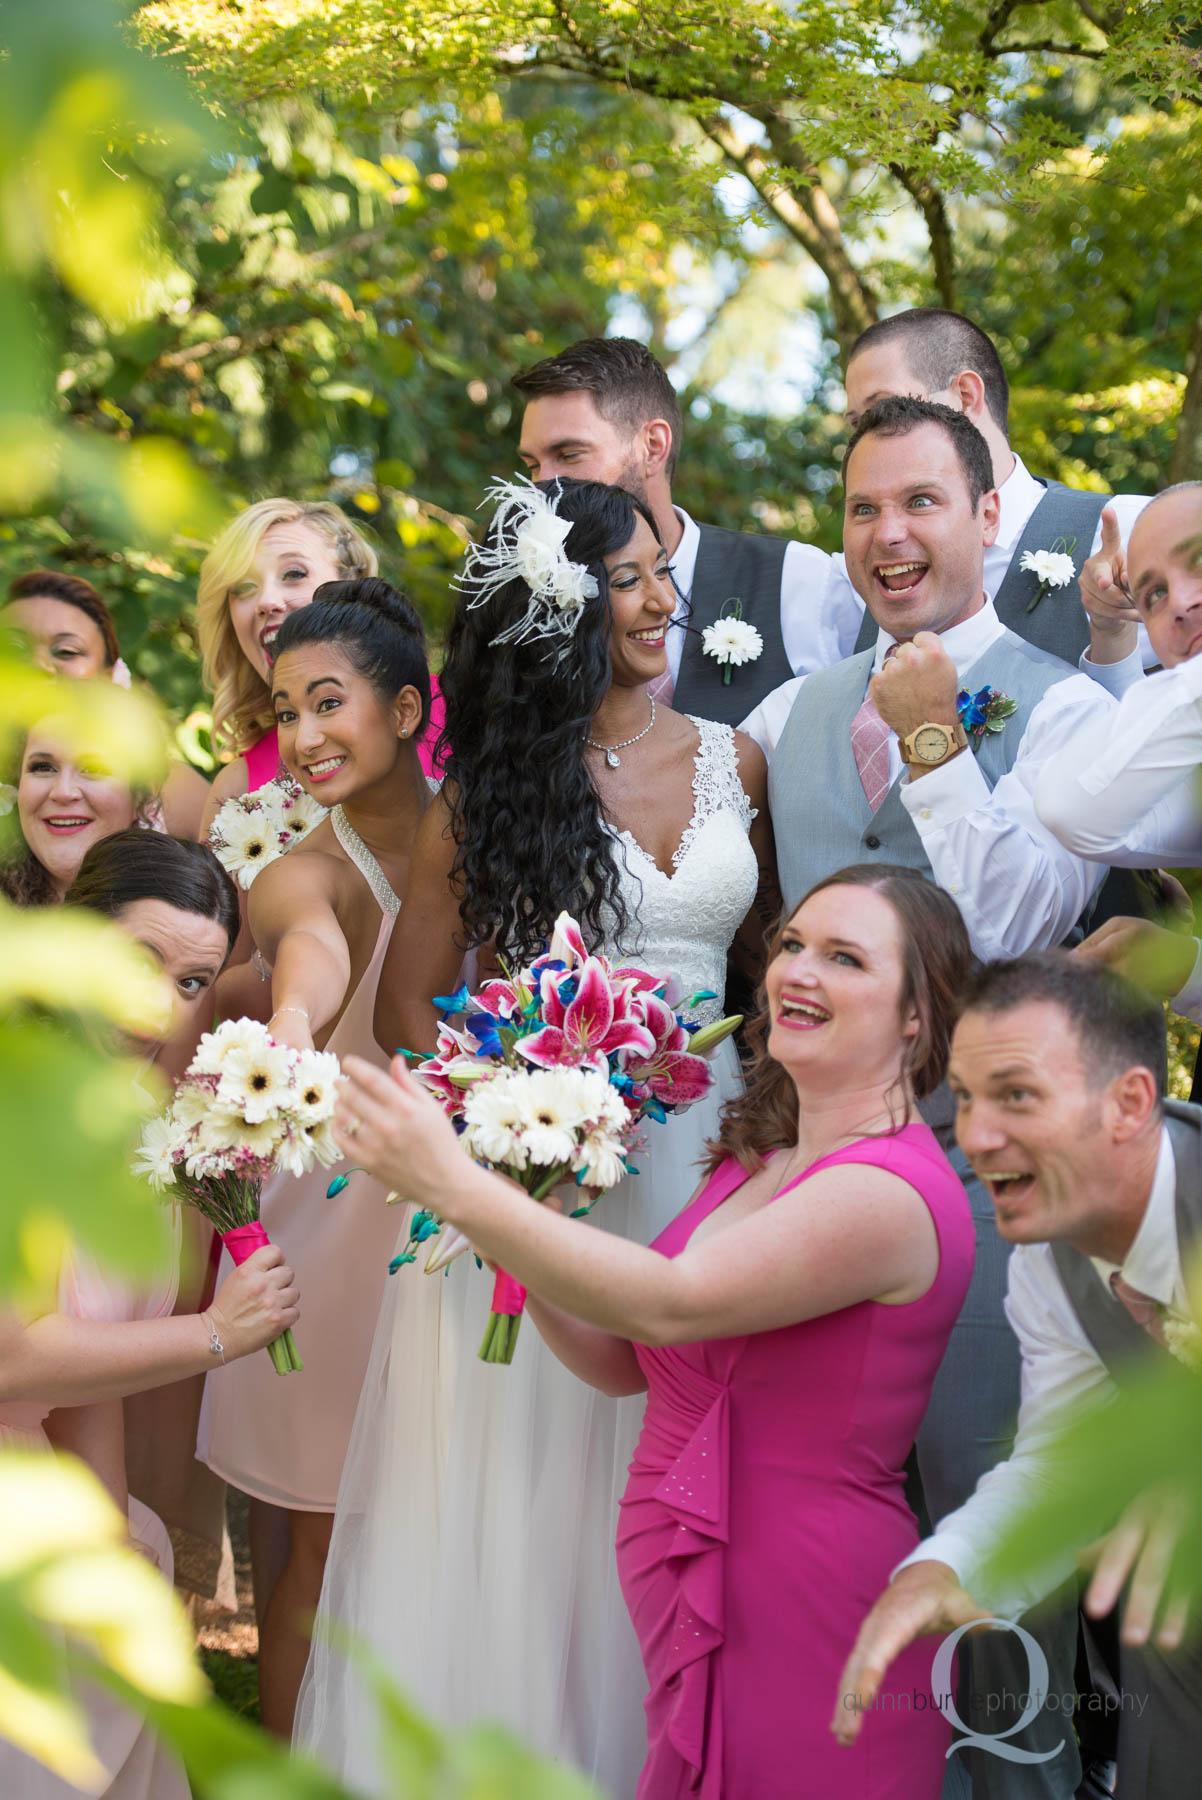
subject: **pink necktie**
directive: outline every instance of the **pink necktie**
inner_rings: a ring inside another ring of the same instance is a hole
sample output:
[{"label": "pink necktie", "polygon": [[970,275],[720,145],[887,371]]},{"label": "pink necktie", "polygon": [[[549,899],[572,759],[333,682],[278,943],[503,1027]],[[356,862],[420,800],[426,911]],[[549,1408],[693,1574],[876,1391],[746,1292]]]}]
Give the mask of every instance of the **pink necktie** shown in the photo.
[{"label": "pink necktie", "polygon": [[1159,1304],[1153,1299],[1127,1283],[1116,1269],[1109,1277],[1110,1290],[1126,1309],[1136,1323],[1162,1346],[1166,1344],[1163,1316]]},{"label": "pink necktie", "polygon": [[[862,786],[872,813],[877,811],[890,787],[889,746],[892,733],[879,714],[869,693],[852,719],[850,731],[851,745]],[[890,646],[885,661],[894,654],[896,646]]]},{"label": "pink necktie", "polygon": [[675,682],[670,666],[658,677],[654,678],[646,684],[646,690],[650,698],[659,703],[670,707],[673,699]]}]

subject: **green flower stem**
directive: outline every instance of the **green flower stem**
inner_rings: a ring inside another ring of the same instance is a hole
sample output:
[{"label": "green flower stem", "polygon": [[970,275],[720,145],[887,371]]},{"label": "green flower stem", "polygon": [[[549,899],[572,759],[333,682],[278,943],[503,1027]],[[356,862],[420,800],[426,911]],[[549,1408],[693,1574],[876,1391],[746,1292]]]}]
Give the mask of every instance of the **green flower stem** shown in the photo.
[{"label": "green flower stem", "polygon": [[303,1370],[304,1365],[299,1355],[292,1329],[288,1327],[277,1339],[267,1346],[275,1371],[280,1376]]}]

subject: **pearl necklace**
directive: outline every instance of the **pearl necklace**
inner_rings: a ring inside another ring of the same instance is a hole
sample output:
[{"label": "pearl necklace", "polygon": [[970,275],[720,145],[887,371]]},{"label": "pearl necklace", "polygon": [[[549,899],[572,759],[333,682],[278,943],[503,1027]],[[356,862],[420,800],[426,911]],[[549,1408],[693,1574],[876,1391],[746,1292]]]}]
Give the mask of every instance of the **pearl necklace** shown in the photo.
[{"label": "pearl necklace", "polygon": [[586,735],[584,742],[586,746],[604,752],[606,761],[610,768],[620,767],[620,759],[616,751],[627,748],[639,741],[651,731],[655,723],[656,715],[656,703],[654,697],[650,698],[651,714],[648,725],[633,737],[613,745],[607,745],[596,742]]},{"label": "pearl necklace", "polygon": [[343,850],[364,877],[381,910],[394,918],[399,914],[401,902],[389,883],[377,859],[353,827],[339,804],[331,810],[330,817],[336,838]]}]

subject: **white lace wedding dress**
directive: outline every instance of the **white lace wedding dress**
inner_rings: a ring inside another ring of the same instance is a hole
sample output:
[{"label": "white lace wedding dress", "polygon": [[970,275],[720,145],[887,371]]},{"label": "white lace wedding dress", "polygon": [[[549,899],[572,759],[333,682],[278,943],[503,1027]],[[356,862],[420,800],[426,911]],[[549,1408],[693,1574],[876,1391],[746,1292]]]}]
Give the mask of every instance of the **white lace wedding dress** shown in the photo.
[{"label": "white lace wedding dress", "polygon": [[[322,1634],[331,1626],[372,1651],[408,1696],[443,1726],[498,1719],[542,1754],[576,1764],[617,1800],[630,1800],[645,1753],[643,1665],[617,1582],[614,1547],[618,1503],[641,1420],[643,1396],[614,1400],[587,1387],[558,1363],[527,1319],[511,1367],[487,1366],[475,1357],[490,1308],[492,1279],[464,1255],[441,1277],[407,1266],[388,1286],[346,1461],[312,1654],[297,1710],[296,1743],[317,1752],[355,1789],[382,1796],[388,1791],[375,1748],[375,1709],[355,1668]],[[697,988],[723,993],[727,950],[757,891],[757,865],[747,837],[752,813],[739,779],[730,728],[696,720],[702,737],[694,768],[694,813],[667,876],[626,832],[623,893],[632,922],[620,950],[649,970],[676,973],[684,996]],[[647,1129],[639,1170],[600,1200],[589,1224],[648,1244],[696,1190],[698,1164],[723,1102],[738,1086],[737,1060],[729,1040],[718,1052],[717,1080],[704,1102]],[[716,1018],[718,1001],[697,1010]]]}]

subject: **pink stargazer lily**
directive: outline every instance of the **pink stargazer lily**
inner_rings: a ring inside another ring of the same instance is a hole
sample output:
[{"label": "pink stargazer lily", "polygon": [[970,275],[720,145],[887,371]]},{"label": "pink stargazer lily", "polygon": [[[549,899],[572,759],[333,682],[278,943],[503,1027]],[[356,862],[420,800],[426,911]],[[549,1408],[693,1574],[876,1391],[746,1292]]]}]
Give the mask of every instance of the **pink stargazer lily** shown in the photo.
[{"label": "pink stargazer lily", "polygon": [[702,1099],[710,1087],[712,1076],[709,1064],[704,1058],[689,1051],[690,1035],[679,1023],[671,1007],[657,995],[645,992],[639,996],[638,1004],[653,1042],[650,1054],[627,1048],[620,1052],[618,1060],[624,1074],[638,1086],[644,1086],[663,1104],[688,1105]]},{"label": "pink stargazer lily", "polygon": [[655,1038],[635,1013],[629,986],[624,982],[615,988],[603,960],[587,957],[575,977],[576,993],[566,1006],[558,990],[564,974],[544,970],[540,990],[545,1027],[520,1039],[516,1048],[525,1059],[543,1068],[564,1064],[591,1066],[607,1073],[609,1054],[623,1049],[649,1056],[655,1049]]}]

